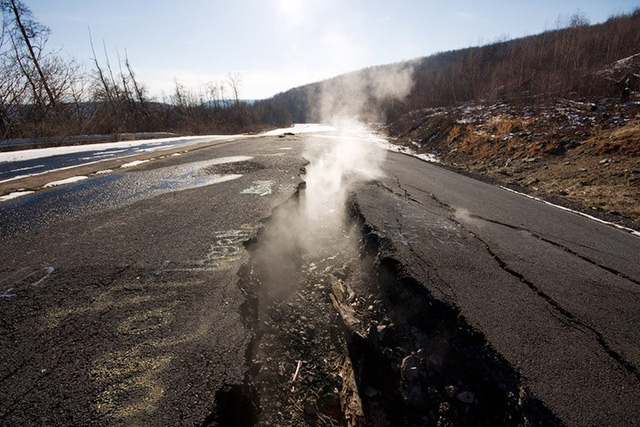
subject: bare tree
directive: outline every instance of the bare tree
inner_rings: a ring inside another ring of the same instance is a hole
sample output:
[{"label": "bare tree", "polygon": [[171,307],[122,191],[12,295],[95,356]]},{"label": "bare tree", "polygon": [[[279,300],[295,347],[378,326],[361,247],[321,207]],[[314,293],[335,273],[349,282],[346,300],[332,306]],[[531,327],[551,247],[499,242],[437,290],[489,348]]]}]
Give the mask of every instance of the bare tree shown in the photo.
[{"label": "bare tree", "polygon": [[235,106],[239,106],[239,99],[240,89],[242,78],[239,73],[229,73],[227,79],[229,86],[230,87],[234,97]]},{"label": "bare tree", "polygon": [[[41,100],[40,87],[46,93],[50,106],[55,106],[57,101],[46,74],[42,66],[42,53],[50,30],[33,19],[31,11],[19,0],[1,0],[0,7],[3,13],[3,18],[10,22],[9,35],[11,39],[18,65],[31,86],[36,100]],[[30,70],[32,65],[34,73]]]},{"label": "bare tree", "polygon": [[86,27],[88,28],[89,39],[93,56],[92,60],[96,69],[97,76],[100,84],[102,88],[104,96],[108,102],[113,103],[113,98],[111,93],[111,89],[104,72],[98,60],[96,55],[90,27]]},{"label": "bare tree", "polygon": [[146,113],[145,106],[146,99],[145,90],[143,86],[138,82],[130,64],[127,52],[125,51],[125,65],[129,75],[130,80],[134,88],[137,100],[140,104],[140,108]]}]

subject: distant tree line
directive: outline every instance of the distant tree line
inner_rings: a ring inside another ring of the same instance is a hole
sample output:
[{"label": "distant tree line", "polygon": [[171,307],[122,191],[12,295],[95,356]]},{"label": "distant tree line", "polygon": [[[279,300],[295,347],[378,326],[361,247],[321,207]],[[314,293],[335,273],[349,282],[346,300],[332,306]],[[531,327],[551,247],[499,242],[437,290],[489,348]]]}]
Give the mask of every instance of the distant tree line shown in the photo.
[{"label": "distant tree line", "polygon": [[[231,73],[225,81],[209,83],[196,90],[190,90],[176,80],[172,93],[159,100],[151,96],[134,71],[126,51],[110,60],[105,44],[96,47],[89,31],[89,42],[93,49],[93,58],[87,72],[84,65],[46,47],[50,29],[38,22],[22,0],[0,0],[2,23],[0,30],[0,139],[91,134],[114,134],[134,132],[171,132],[189,134],[244,132],[299,122],[319,122],[327,119],[327,109],[341,109],[365,121],[392,122],[407,112],[425,108],[453,106],[475,101],[540,103],[556,98],[582,99],[619,98],[629,87],[627,75],[616,72],[615,62],[640,53],[640,8],[628,14],[613,17],[601,24],[591,26],[585,15],[577,14],[560,20],[556,29],[541,34],[508,41],[502,39],[488,45],[441,53],[408,62],[367,68],[320,82],[295,88],[265,100],[253,103],[242,102],[239,95],[241,76]],[[390,87],[403,86],[395,76],[404,75],[411,69],[411,85],[401,98],[379,95]]]},{"label": "distant tree line", "polygon": [[239,99],[241,78],[239,74],[230,74],[226,81],[209,83],[198,90],[189,90],[177,80],[171,94],[160,100],[152,98],[133,70],[126,50],[122,57],[118,51],[114,62],[110,59],[104,42],[99,56],[89,30],[89,41],[93,50],[93,57],[89,72],[74,59],[66,59],[61,53],[46,49],[50,29],[39,23],[22,0],[0,0],[2,19],[0,30],[0,139],[30,137],[45,137],[90,134],[115,134],[133,132],[168,132],[197,134],[208,133],[230,133],[260,129],[267,126],[280,126],[290,124],[290,117],[278,103],[246,103]]},{"label": "distant tree line", "polygon": [[[631,13],[613,17],[601,24],[589,26],[589,21],[582,13],[558,20],[558,28],[536,35],[508,41],[501,40],[488,45],[441,53],[403,64],[413,67],[413,88],[403,100],[389,100],[364,97],[367,110],[378,111],[378,121],[392,122],[407,112],[425,108],[454,106],[476,101],[495,102],[499,101],[540,103],[559,98],[596,101],[601,98],[619,100],[625,88],[626,74],[615,72],[615,62],[640,53],[640,7]],[[340,81],[354,80],[354,74],[365,80],[380,74],[366,69],[321,82],[293,89],[275,96],[272,101],[285,106],[293,121],[313,121],[319,119],[314,106],[321,103],[324,87],[340,85]],[[397,68],[399,63],[375,68]]]}]

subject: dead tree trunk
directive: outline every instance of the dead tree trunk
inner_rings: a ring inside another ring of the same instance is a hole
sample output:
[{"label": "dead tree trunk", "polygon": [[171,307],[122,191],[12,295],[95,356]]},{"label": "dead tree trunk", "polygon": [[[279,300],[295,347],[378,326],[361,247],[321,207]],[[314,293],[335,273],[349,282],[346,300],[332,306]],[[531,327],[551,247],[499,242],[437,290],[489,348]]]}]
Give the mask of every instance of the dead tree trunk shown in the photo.
[{"label": "dead tree trunk", "polygon": [[41,84],[42,84],[44,89],[47,94],[51,106],[55,108],[56,102],[55,97],[49,86],[47,79],[41,67],[38,56],[36,55],[29,36],[22,22],[20,11],[16,4],[15,0],[10,0],[11,6],[16,22],[29,53],[30,57],[39,76]]}]

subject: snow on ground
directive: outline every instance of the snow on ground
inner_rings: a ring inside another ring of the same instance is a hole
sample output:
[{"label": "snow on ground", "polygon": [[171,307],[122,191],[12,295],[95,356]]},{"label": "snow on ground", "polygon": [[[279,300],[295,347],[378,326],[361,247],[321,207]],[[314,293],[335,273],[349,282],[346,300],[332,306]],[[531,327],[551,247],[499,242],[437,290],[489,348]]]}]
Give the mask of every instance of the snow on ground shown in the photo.
[{"label": "snow on ground", "polygon": [[157,146],[136,150],[139,152],[152,152],[156,151],[169,149],[177,147],[179,145],[173,144],[168,144],[170,145]]},{"label": "snow on ground", "polygon": [[268,136],[276,136],[281,135],[288,132],[296,134],[301,133],[331,132],[335,132],[338,130],[334,127],[329,125],[317,124],[303,124],[297,123],[291,127],[272,130],[264,133],[261,135]]},{"label": "snow on ground", "polygon": [[87,152],[103,151],[110,150],[107,154],[123,153],[134,147],[139,147],[138,152],[150,152],[172,148],[185,144],[193,144],[201,142],[221,140],[228,140],[261,136],[269,136],[280,135],[286,132],[297,133],[330,132],[337,130],[332,126],[317,124],[296,124],[292,127],[273,130],[259,135],[249,135],[245,134],[225,135],[189,136],[127,141],[56,147],[0,152],[0,162],[13,162],[43,158],[60,155]]},{"label": "snow on ground", "polygon": [[121,168],[128,168],[133,167],[149,162],[149,160],[136,160],[138,161],[133,161],[122,165]]},{"label": "snow on ground", "polygon": [[[243,137],[248,137],[248,135],[210,135],[206,136],[193,136],[140,140],[80,145],[57,147],[13,151],[9,152],[0,152],[0,162],[12,162],[29,160],[67,154],[120,149],[129,149],[133,147],[139,147],[143,151],[155,151],[159,149],[158,145],[162,144],[175,143],[169,147],[172,148],[179,144],[193,144],[201,142],[210,141],[232,139]],[[127,150],[110,151],[111,154],[115,153],[129,151]]]},{"label": "snow on ground", "polygon": [[415,157],[428,162],[438,163],[440,162],[436,156],[432,154],[422,154],[414,153],[409,147],[401,146],[391,143],[387,140],[383,138],[378,136],[375,141],[378,145],[387,150],[405,154]]},{"label": "snow on ground", "polygon": [[51,182],[44,185],[43,188],[49,188],[73,183],[84,180],[89,178],[86,176],[75,176],[65,179]]},{"label": "snow on ground", "polygon": [[27,195],[32,194],[35,192],[33,191],[16,191],[18,192],[13,192],[6,195],[0,196],[0,202],[2,202],[18,198]]},{"label": "snow on ground", "polygon": [[[38,175],[42,175],[54,172],[56,172],[64,170],[72,169],[80,165],[71,165],[73,166],[69,166],[45,171],[37,173],[22,175],[17,176],[10,178],[2,180],[0,180],[0,184],[1,183],[7,182]],[[91,162],[83,163],[82,166],[98,163],[98,161],[95,161]]]}]

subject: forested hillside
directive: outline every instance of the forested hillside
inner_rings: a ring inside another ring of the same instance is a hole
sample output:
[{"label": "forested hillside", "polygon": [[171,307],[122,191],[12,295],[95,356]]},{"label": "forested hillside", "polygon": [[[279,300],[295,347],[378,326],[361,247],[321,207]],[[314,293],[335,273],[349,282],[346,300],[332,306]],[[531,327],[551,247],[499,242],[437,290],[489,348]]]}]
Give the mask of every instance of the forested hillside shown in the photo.
[{"label": "forested hillside", "polygon": [[[322,95],[334,87],[347,87],[354,84],[366,91],[377,84],[375,80],[382,70],[412,69],[413,85],[407,96],[401,101],[389,101],[369,96],[368,101],[362,104],[365,108],[353,112],[368,120],[392,122],[407,112],[424,108],[457,106],[469,102],[493,102],[500,101],[517,102],[529,105],[543,103],[560,98],[595,101],[601,98],[621,99],[628,77],[633,91],[638,91],[638,78],[625,63],[616,69],[616,62],[640,53],[640,9],[629,14],[613,17],[601,24],[589,26],[586,17],[576,15],[567,22],[567,27],[532,36],[488,45],[441,53],[404,63],[369,68],[290,90],[277,95],[269,102],[287,109],[290,120],[296,122],[319,121],[317,105],[322,103]],[[638,57],[628,60],[638,64]]]},{"label": "forested hillside", "polygon": [[[288,119],[299,122],[323,120],[321,105],[326,94],[356,88],[364,93],[349,113],[363,121],[381,123],[380,129],[394,142],[414,152],[435,155],[442,163],[484,179],[489,179],[506,186],[575,207],[594,215],[636,226],[640,223],[640,8],[629,14],[613,17],[601,24],[591,26],[583,16],[573,16],[563,28],[524,38],[438,54],[405,63],[370,68],[291,90],[276,96],[271,102],[287,109]],[[411,72],[412,84],[405,98],[392,100],[375,97],[375,88],[383,84],[375,79],[407,71]]]}]

